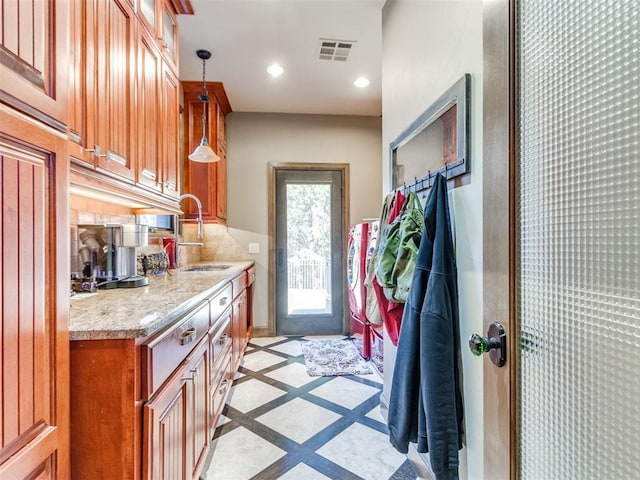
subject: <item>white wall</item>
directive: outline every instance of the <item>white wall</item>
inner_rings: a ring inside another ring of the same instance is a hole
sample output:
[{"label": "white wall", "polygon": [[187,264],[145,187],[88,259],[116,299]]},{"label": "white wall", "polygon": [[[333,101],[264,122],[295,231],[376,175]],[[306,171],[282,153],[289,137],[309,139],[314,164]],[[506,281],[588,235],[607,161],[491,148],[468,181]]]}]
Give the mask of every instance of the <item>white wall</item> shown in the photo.
[{"label": "white wall", "polygon": [[[461,478],[480,479],[483,471],[482,368],[483,360],[472,356],[467,347],[467,339],[471,333],[482,333],[482,85],[482,0],[388,0],[383,11],[383,52],[382,67],[383,89],[383,193],[390,189],[388,145],[435,100],[465,73],[470,73],[472,77],[471,106],[471,173],[468,184],[453,190],[449,196],[451,210],[455,220],[455,235],[457,257],[466,429],[467,435],[466,448],[461,451]],[[387,400],[396,351],[388,341],[385,345],[385,388],[383,394]]]},{"label": "white wall", "polygon": [[382,178],[380,167],[381,121],[379,117],[366,117],[248,113],[231,113],[227,118],[228,166],[228,231],[247,250],[249,243],[260,243],[260,253],[252,255],[256,263],[256,284],[254,302],[254,318],[256,327],[266,327],[268,320],[268,274],[268,164],[273,163],[299,162],[318,163],[346,163],[350,165],[350,211],[348,217],[351,223],[357,223],[363,218],[378,217],[380,209],[380,194]]}]

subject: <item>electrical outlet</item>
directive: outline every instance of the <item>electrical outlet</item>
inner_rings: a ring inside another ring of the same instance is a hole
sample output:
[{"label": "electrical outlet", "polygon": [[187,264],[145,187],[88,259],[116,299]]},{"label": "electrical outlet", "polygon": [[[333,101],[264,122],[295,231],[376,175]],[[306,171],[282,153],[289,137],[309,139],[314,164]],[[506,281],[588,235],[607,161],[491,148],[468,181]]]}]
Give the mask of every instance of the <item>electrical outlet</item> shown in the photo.
[{"label": "electrical outlet", "polygon": [[248,245],[248,249],[249,253],[251,253],[256,254],[260,252],[260,247],[259,243],[249,243]]}]

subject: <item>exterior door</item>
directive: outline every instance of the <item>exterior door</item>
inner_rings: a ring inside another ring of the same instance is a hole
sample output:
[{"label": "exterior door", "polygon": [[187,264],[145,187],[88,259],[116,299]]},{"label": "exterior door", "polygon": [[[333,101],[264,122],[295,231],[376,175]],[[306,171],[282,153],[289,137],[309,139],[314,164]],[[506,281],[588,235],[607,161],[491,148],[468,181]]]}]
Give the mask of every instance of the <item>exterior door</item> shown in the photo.
[{"label": "exterior door", "polygon": [[640,123],[639,42],[637,30],[640,6],[636,0],[609,2],[594,0],[571,2],[499,0],[485,3],[484,68],[484,308],[485,326],[499,320],[506,328],[510,345],[506,367],[499,368],[484,358],[484,479],[533,479],[636,478],[640,461],[634,446],[640,441],[640,420],[632,412],[640,393],[640,384],[635,380],[640,364],[640,197]]},{"label": "exterior door", "polygon": [[343,257],[344,243],[343,210],[344,172],[340,170],[320,169],[294,169],[278,168],[275,173],[276,296],[276,334],[284,335],[339,334],[344,333],[344,267]]}]

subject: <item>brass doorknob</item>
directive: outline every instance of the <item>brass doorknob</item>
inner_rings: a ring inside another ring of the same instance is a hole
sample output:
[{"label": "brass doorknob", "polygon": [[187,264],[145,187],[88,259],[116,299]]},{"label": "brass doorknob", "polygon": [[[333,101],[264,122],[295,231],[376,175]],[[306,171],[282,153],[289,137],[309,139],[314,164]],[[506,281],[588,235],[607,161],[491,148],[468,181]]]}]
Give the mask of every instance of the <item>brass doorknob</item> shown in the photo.
[{"label": "brass doorknob", "polygon": [[469,338],[469,348],[474,355],[479,356],[488,352],[491,360],[496,366],[501,367],[506,363],[506,334],[502,325],[497,322],[493,322],[488,328],[486,337],[476,334],[472,334]]}]

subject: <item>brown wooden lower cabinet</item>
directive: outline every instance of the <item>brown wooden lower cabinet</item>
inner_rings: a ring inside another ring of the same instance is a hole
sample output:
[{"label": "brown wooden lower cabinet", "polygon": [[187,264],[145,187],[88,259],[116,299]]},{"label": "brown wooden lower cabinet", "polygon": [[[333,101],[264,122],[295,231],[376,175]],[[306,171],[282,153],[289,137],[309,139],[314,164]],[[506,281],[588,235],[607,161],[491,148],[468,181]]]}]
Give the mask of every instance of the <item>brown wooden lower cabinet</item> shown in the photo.
[{"label": "brown wooden lower cabinet", "polygon": [[196,477],[205,458],[209,443],[209,403],[208,399],[209,391],[208,385],[209,357],[208,338],[204,338],[187,359],[174,373],[167,383],[144,407],[144,429],[143,436],[145,445],[143,478],[156,480],[175,479],[189,480]]},{"label": "brown wooden lower cabinet", "polygon": [[209,334],[210,342],[210,391],[209,396],[211,404],[210,407],[210,436],[214,433],[217,421],[221,413],[233,380],[234,370],[232,370],[232,343],[231,326],[232,309],[228,308],[221,316],[218,325],[213,326]]},{"label": "brown wooden lower cabinet", "polygon": [[248,339],[246,273],[242,271],[240,275],[218,289],[216,293],[162,331],[140,339],[79,340],[71,342],[71,467],[73,479],[104,479],[189,480],[197,478],[208,453],[211,437],[228,395],[236,371]]},{"label": "brown wooden lower cabinet", "polygon": [[233,360],[234,370],[238,368],[246,347],[247,341],[247,328],[246,324],[247,314],[247,294],[245,289],[233,301],[232,335],[233,337]]}]

